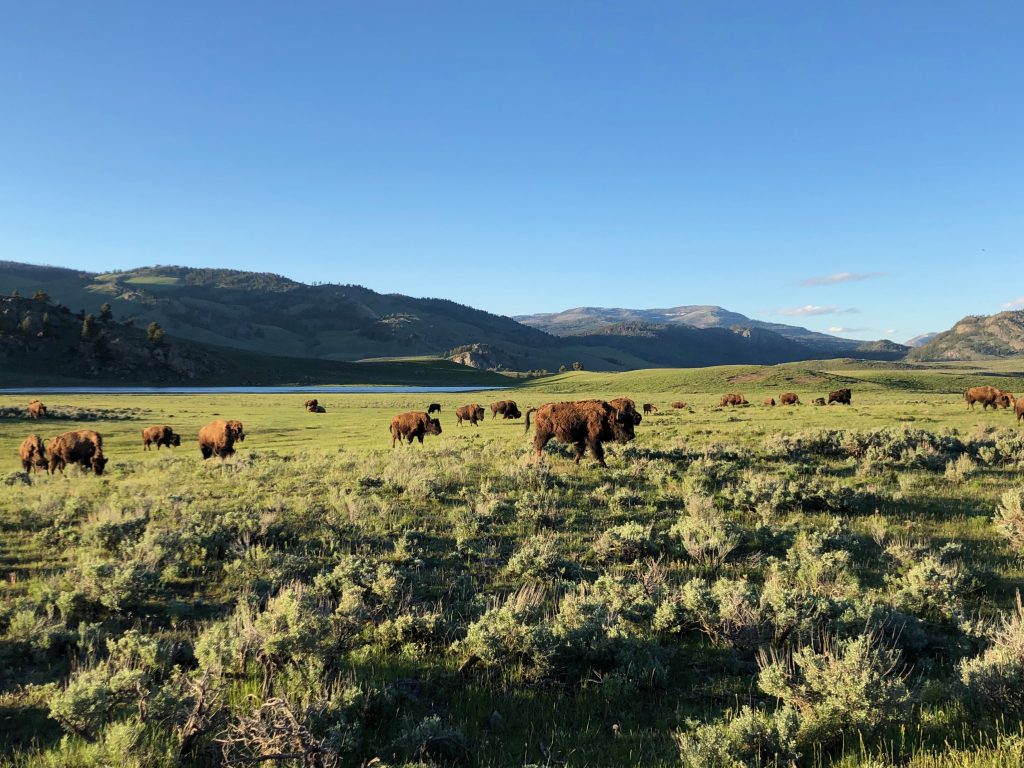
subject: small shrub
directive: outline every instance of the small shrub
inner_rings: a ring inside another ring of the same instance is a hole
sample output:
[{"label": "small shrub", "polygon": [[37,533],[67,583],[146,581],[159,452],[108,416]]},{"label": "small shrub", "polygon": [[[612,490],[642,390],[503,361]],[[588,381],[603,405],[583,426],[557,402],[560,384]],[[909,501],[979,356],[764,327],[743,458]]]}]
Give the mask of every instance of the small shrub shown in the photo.
[{"label": "small shrub", "polygon": [[635,522],[630,522],[607,529],[593,544],[593,552],[598,561],[603,563],[614,562],[631,563],[645,556],[654,555],[658,552],[659,546],[651,528],[647,527]]},{"label": "small shrub", "polygon": [[1024,489],[1010,489],[1002,495],[1000,503],[997,508],[994,522],[997,529],[1007,538],[1014,549],[1019,552],[1024,550]]},{"label": "small shrub", "polygon": [[689,720],[689,731],[676,731],[675,738],[683,768],[755,768],[775,764],[792,764],[798,757],[796,738],[798,730],[798,716],[792,708],[784,707],[772,712],[744,705],[740,710],[710,724],[701,724]]}]

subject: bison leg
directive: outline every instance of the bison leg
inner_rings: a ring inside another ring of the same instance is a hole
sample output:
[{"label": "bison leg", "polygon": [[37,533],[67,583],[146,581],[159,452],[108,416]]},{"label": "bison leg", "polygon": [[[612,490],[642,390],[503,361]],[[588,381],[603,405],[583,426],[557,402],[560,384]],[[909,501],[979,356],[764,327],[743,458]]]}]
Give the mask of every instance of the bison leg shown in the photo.
[{"label": "bison leg", "polygon": [[392,434],[392,448],[395,448],[396,444],[397,439],[398,441],[398,436],[397,432],[393,431]]},{"label": "bison leg", "polygon": [[537,459],[541,458],[544,448],[551,438],[550,434],[541,433],[539,430],[534,438],[534,449]]},{"label": "bison leg", "polygon": [[588,443],[591,452],[601,466],[605,467],[607,466],[605,462],[603,447],[600,441],[594,440]]},{"label": "bison leg", "polygon": [[581,441],[574,444],[575,454],[574,461],[578,465],[585,452],[586,446],[585,442]]},{"label": "bison leg", "polygon": [[204,460],[209,459],[213,454],[213,452],[209,445],[202,444],[200,447],[201,453]]}]

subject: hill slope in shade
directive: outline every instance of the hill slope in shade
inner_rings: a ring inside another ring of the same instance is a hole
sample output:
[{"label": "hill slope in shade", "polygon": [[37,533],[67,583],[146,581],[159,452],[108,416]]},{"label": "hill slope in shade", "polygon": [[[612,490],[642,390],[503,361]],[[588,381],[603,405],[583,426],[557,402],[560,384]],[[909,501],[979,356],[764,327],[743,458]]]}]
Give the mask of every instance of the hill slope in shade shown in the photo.
[{"label": "hill slope in shade", "polygon": [[967,316],[955,324],[951,329],[935,335],[931,340],[907,354],[909,360],[932,361],[948,360],[952,361],[981,360],[1024,354],[1024,311],[1008,311],[989,316]]},{"label": "hill slope in shade", "polygon": [[[664,366],[699,366],[732,363],[771,363],[838,356],[899,357],[898,350],[857,349],[861,342],[840,339],[789,326],[753,321],[717,307],[696,307],[669,322],[655,323],[640,319],[602,323],[575,335],[559,337],[504,317],[446,300],[379,293],[356,285],[308,285],[269,273],[159,266],[102,274],[0,261],[0,295],[16,290],[27,296],[40,289],[73,310],[96,312],[103,301],[111,303],[115,317],[143,327],[155,321],[176,338],[258,354],[341,361],[425,356],[466,360],[465,349],[488,349],[488,356],[469,356],[469,360],[489,360],[513,370],[557,369],[579,362],[588,370],[624,370]],[[694,324],[679,323],[680,316]]]}]

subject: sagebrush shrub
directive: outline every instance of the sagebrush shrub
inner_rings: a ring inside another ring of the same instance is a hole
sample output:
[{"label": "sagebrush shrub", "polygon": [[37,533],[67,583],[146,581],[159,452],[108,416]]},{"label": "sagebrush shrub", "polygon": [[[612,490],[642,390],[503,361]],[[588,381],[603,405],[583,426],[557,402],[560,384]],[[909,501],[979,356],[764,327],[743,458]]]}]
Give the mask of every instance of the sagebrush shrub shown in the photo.
[{"label": "sagebrush shrub", "polygon": [[1015,550],[1024,552],[1024,489],[1017,488],[1006,491],[1002,496],[996,512],[994,522],[996,527],[1009,541]]}]

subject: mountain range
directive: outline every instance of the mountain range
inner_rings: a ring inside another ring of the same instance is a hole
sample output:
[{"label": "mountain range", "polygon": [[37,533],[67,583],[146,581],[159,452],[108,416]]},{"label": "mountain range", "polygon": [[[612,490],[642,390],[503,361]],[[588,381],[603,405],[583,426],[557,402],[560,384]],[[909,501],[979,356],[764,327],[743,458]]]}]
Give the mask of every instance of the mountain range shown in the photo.
[{"label": "mountain range", "polygon": [[270,359],[309,359],[342,363],[447,358],[466,366],[515,371],[558,370],[564,366],[609,371],[656,367],[687,367],[741,363],[764,364],[842,357],[879,359],[955,359],[949,356],[993,349],[1009,352],[1015,348],[1009,341],[987,346],[978,338],[947,351],[946,333],[915,349],[886,340],[865,342],[843,339],[796,326],[756,320],[718,306],[689,305],[663,309],[611,309],[587,307],[546,314],[505,317],[447,300],[379,293],[358,285],[304,284],[270,273],[163,266],[99,273],[0,261],[0,295],[17,292],[26,297],[40,291],[81,317],[108,303],[117,322],[140,329],[156,322],[171,339],[187,343],[197,356],[203,350],[232,350],[257,356],[266,368]]}]

